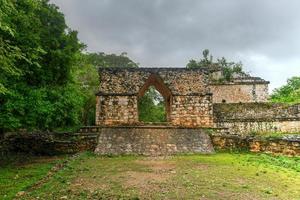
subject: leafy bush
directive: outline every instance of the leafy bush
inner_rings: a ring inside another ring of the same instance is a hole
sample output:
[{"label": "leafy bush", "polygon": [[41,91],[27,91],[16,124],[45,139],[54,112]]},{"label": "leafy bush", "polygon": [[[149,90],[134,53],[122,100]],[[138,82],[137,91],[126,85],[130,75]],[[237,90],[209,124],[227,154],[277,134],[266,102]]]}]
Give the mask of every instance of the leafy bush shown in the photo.
[{"label": "leafy bush", "polygon": [[293,77],[289,79],[288,78],[287,84],[279,88],[274,90],[273,94],[271,96],[271,101],[275,102],[294,103],[300,103],[300,77]]},{"label": "leafy bush", "polygon": [[209,55],[209,51],[210,50],[206,49],[203,52],[203,58],[198,61],[192,59],[189,62],[186,66],[188,68],[200,68],[217,69],[221,71],[222,71],[222,76],[223,77],[218,80],[213,80],[216,81],[222,82],[227,81],[231,81],[234,75],[234,74],[238,74],[245,75],[247,74],[243,71],[243,64],[240,62],[237,63],[233,62],[228,62],[223,56],[221,59],[217,59],[217,62],[214,61],[212,55]]}]

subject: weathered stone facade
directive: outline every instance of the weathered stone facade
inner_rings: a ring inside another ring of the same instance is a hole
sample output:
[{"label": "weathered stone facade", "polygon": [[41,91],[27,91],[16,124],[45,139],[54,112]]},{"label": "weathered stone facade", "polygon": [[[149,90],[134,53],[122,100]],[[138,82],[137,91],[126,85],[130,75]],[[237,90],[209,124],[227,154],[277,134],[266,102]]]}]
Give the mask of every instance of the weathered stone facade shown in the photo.
[{"label": "weathered stone facade", "polygon": [[[99,70],[100,78],[100,87],[97,95],[96,116],[96,125],[95,130],[99,135],[96,153],[101,154],[127,154],[160,155],[193,152],[213,152],[207,132],[203,128],[212,128],[216,131],[221,130],[222,136],[235,137],[239,138],[233,144],[240,147],[246,147],[252,151],[269,151],[282,151],[295,150],[293,154],[299,154],[298,144],[280,141],[273,149],[272,143],[260,141],[247,142],[242,138],[254,132],[300,132],[300,105],[291,106],[280,104],[266,103],[268,98],[268,82],[262,79],[246,75],[234,77],[230,82],[222,82],[214,80],[220,78],[222,73],[205,69],[168,68],[107,68]],[[150,86],[154,86],[164,98],[168,125],[163,128],[159,127],[142,127],[138,117],[139,112],[138,102]],[[212,136],[216,146],[229,143],[233,140],[227,138],[218,140],[216,136]],[[287,150],[283,149],[286,144]]]},{"label": "weathered stone facade", "polygon": [[[230,82],[217,82],[222,79],[222,72],[217,70],[213,71],[208,69],[164,68],[106,68],[99,71],[101,84],[97,95],[96,116],[96,125],[139,125],[138,112],[138,101],[145,93],[150,86],[154,86],[161,94],[165,98],[166,118],[169,124],[176,126],[191,127],[216,127],[213,122],[213,103],[237,103],[266,102],[268,98],[268,82],[260,78],[254,77],[247,75],[234,77]],[[224,124],[217,123],[218,127]]]},{"label": "weathered stone facade", "polygon": [[198,126],[207,127],[211,127],[213,126],[212,122],[213,118],[212,119],[213,114],[212,105],[212,97],[211,95],[208,95],[204,96],[175,96],[172,98],[171,115],[172,124],[178,126],[196,127]]},{"label": "weathered stone facade", "polygon": [[268,86],[269,82],[264,80],[260,78],[252,77],[247,77],[245,78],[236,78],[231,81],[232,82],[216,83],[211,83],[210,86],[211,91],[213,94],[213,103],[238,103],[243,102],[241,103],[260,102],[267,102],[268,100]]},{"label": "weathered stone facade", "polygon": [[138,123],[138,113],[137,104],[138,100],[136,96],[130,95],[124,96],[126,95],[117,95],[113,96],[107,95],[100,95],[102,96],[97,96],[96,117],[97,121],[97,125],[104,124],[102,125],[107,125],[130,124],[134,124]]},{"label": "weathered stone facade", "polygon": [[239,103],[237,104],[214,104],[214,116],[215,126],[220,127],[229,128],[229,132],[232,134],[241,135],[247,135],[254,132],[289,132],[293,133],[296,132],[300,132],[300,104],[290,106],[285,104],[263,103]]},{"label": "weathered stone facade", "polygon": [[137,126],[133,127],[104,127],[99,129],[98,144],[95,150],[95,154],[105,155],[109,154],[113,155],[132,154],[152,156],[171,155],[181,153],[213,153],[214,150],[207,130],[203,129],[173,128],[175,127],[148,127]]},{"label": "weathered stone facade", "polygon": [[212,96],[209,91],[208,82],[208,72],[204,69],[167,68],[132,68],[128,69],[120,68],[100,69],[100,89],[97,95],[96,116],[96,125],[128,125],[139,124],[138,115],[138,99],[143,96],[146,91],[150,86],[154,86],[161,94],[164,98],[166,103],[167,121],[172,125],[186,127],[213,127],[212,102]]}]

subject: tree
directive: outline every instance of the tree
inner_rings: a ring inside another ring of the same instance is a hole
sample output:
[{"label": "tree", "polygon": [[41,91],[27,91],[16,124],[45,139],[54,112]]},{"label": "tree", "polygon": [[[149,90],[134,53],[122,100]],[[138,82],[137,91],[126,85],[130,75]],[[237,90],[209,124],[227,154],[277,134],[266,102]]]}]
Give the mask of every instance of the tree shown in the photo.
[{"label": "tree", "polygon": [[94,125],[95,123],[95,111],[96,99],[95,95],[98,90],[99,86],[99,77],[97,69],[97,67],[93,65],[91,61],[89,60],[87,55],[80,53],[82,54],[78,54],[78,63],[75,65],[72,73],[75,81],[79,88],[84,99],[84,103],[82,109],[81,121],[83,125]]},{"label": "tree", "polygon": [[64,126],[71,126],[79,123],[81,108],[83,103],[83,99],[79,89],[77,88],[71,73],[72,66],[77,62],[76,56],[84,46],[77,40],[77,32],[69,29],[65,22],[63,14],[59,12],[57,7],[46,0],[20,0],[16,1],[6,0],[0,0],[0,101],[1,105],[0,110],[0,128],[2,131],[20,128],[37,129],[51,129]]},{"label": "tree", "polygon": [[11,41],[16,38],[16,28],[12,22],[11,23],[13,16],[17,15],[17,11],[14,5],[11,1],[7,0],[0,0],[0,57],[0,95],[4,95],[9,93],[8,83],[11,78],[17,79],[21,74],[21,70],[16,67],[14,63],[18,60],[24,59],[24,55],[20,49],[15,45],[13,45]]},{"label": "tree", "polygon": [[294,103],[300,103],[300,77],[293,77],[289,79],[288,78],[287,84],[279,88],[274,90],[273,94],[271,96],[271,101],[275,102]]},{"label": "tree", "polygon": [[[223,80],[228,81],[231,81],[233,77],[234,74],[239,74],[246,75],[245,71],[244,73],[243,70],[243,64],[240,62],[237,63],[233,62],[228,62],[223,56],[221,59],[217,59],[217,63],[213,61],[213,56],[209,54],[209,50],[207,49],[206,48],[203,52],[203,58],[198,61],[191,59],[187,65],[185,66],[188,68],[198,68],[217,69],[222,70],[223,74]],[[223,81],[222,80],[218,80],[221,81]]]},{"label": "tree", "polygon": [[106,54],[102,52],[99,53],[88,53],[87,56],[86,54],[88,63],[89,63],[97,67],[107,67],[120,68],[118,67],[125,68],[130,68],[134,67],[134,68],[138,67],[139,64],[133,61],[128,57],[126,52],[121,53],[120,55],[112,54]]}]

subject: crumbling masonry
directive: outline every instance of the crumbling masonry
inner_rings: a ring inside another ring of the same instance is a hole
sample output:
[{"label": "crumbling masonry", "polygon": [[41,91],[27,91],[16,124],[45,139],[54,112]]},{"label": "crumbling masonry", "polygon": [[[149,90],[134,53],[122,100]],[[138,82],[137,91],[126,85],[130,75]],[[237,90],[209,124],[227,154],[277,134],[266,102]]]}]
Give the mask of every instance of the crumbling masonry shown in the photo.
[{"label": "crumbling masonry", "polygon": [[[96,115],[96,127],[87,128],[85,132],[94,131],[98,132],[98,143],[94,152],[101,154],[129,154],[160,155],[182,153],[213,153],[214,149],[209,135],[210,131],[223,135],[235,135],[244,136],[254,132],[266,132],[270,131],[283,132],[300,132],[300,105],[292,106],[268,103],[268,82],[260,78],[252,77],[248,75],[234,76],[231,81],[222,81],[222,74],[219,70],[214,71],[206,69],[166,68],[106,68],[99,71],[100,79],[100,88],[97,94]],[[162,95],[165,103],[167,124],[163,126],[146,125],[139,122],[138,115],[139,111],[138,102],[150,86],[154,86]],[[214,145],[218,144],[224,140],[218,140],[213,136]],[[292,148],[299,149],[297,142]],[[292,149],[294,153],[299,151]]]},{"label": "crumbling masonry", "polygon": [[170,125],[185,127],[213,127],[212,95],[209,89],[207,71],[201,69],[167,68],[144,68],[122,69],[117,68],[113,69],[100,69],[100,90],[97,95],[96,118],[96,125],[135,125],[139,124],[138,113],[138,99],[143,96],[146,91],[150,86],[154,86],[161,94],[164,98],[166,105],[167,120]]},{"label": "crumbling masonry", "polygon": [[96,125],[139,125],[138,112],[138,101],[150,86],[154,86],[161,94],[164,97],[167,119],[170,125],[185,127],[214,127],[213,108],[213,103],[237,103],[266,102],[268,97],[268,84],[270,83],[259,78],[247,77],[234,78],[231,82],[223,83],[213,81],[213,77],[215,78],[219,76],[219,71],[212,72],[206,69],[167,68],[108,68],[100,69],[100,89],[97,95],[96,118]]}]

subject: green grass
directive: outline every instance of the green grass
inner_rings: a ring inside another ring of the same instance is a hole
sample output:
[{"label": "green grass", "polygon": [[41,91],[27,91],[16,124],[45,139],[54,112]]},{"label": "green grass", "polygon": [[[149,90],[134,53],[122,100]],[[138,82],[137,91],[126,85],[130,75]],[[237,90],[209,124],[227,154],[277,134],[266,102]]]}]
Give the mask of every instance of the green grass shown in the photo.
[{"label": "green grass", "polygon": [[57,162],[55,157],[50,158],[42,157],[44,158],[32,157],[27,157],[23,156],[14,156],[0,161],[0,199],[13,199],[18,192],[25,191],[32,185],[45,176],[54,165]]},{"label": "green grass", "polygon": [[[109,157],[102,157],[86,152],[73,159],[69,159],[63,168],[41,184],[28,187],[45,175],[52,166],[50,162],[31,164],[24,168],[20,168],[19,166],[1,169],[0,173],[5,177],[1,183],[0,190],[3,196],[5,191],[9,198],[14,196],[19,191],[25,190],[26,194],[18,199],[137,199],[286,199],[293,200],[300,199],[300,157],[289,158],[284,156],[273,156],[262,154],[236,153],[219,153],[212,155],[182,155],[163,158],[151,158],[131,156]],[[23,178],[18,181],[14,181],[14,187],[5,187],[13,184],[8,182],[17,174]],[[29,179],[24,178],[28,175]]]},{"label": "green grass", "polygon": [[300,133],[300,132],[252,132],[251,134],[252,136],[256,136],[267,139],[271,139],[282,138],[283,136],[290,135],[299,135]]}]

